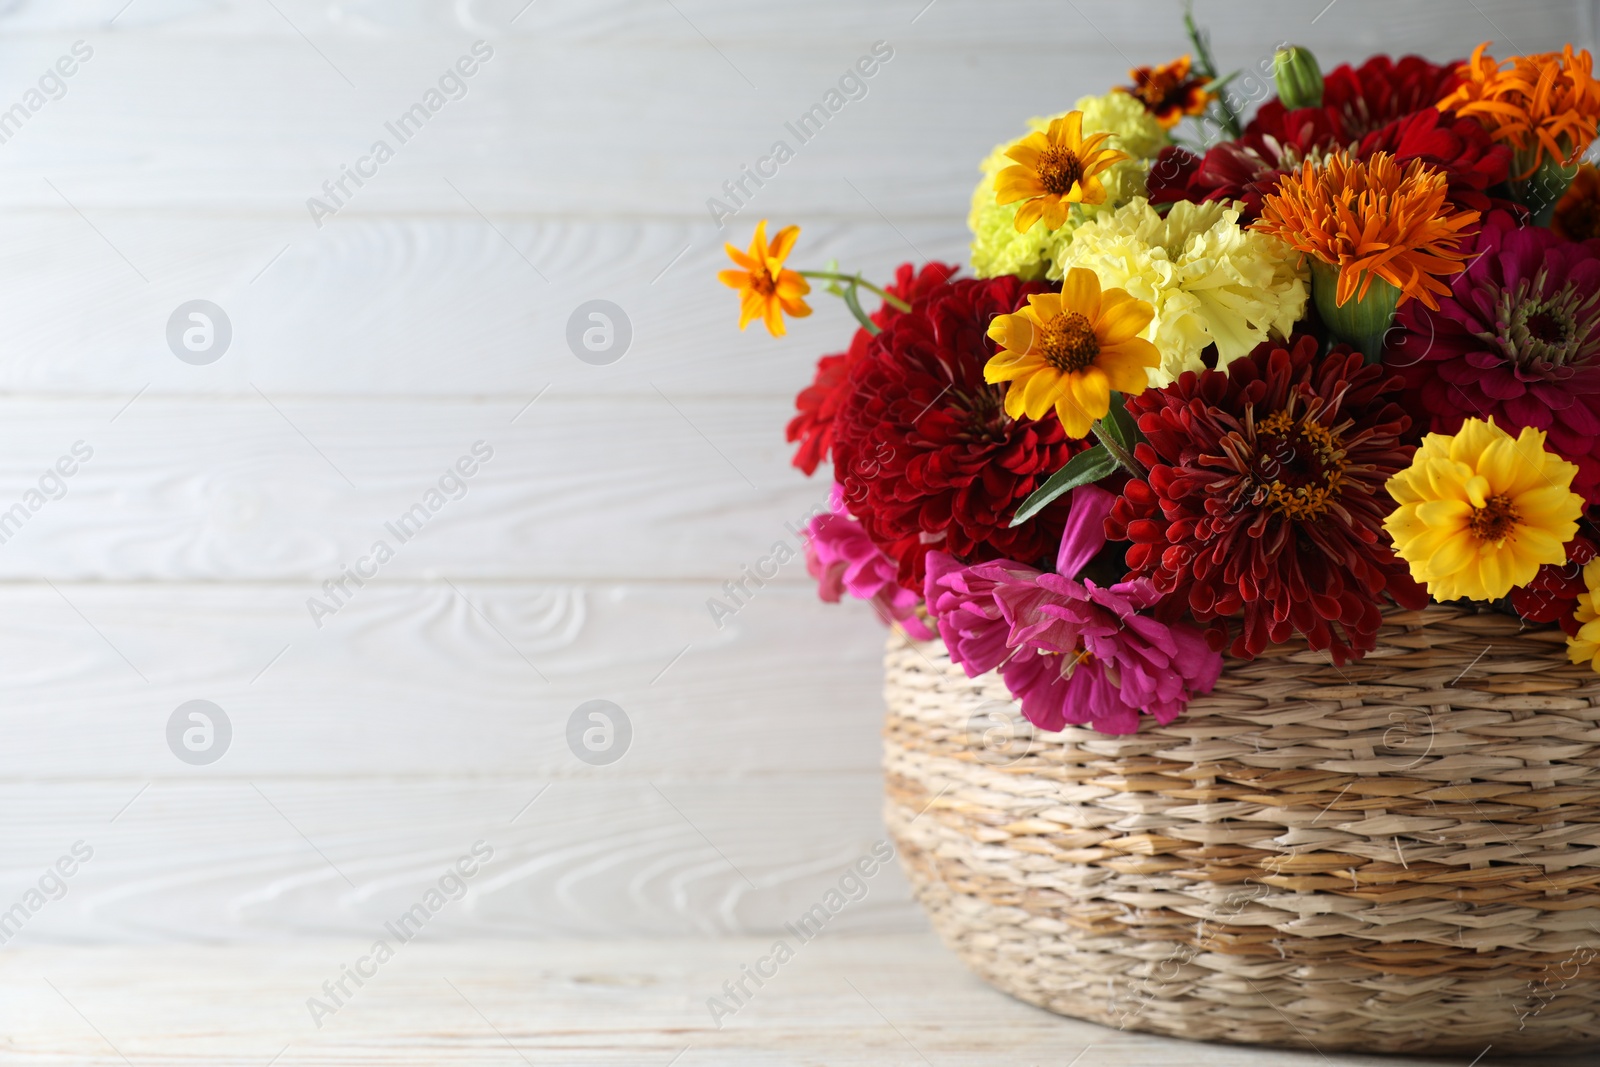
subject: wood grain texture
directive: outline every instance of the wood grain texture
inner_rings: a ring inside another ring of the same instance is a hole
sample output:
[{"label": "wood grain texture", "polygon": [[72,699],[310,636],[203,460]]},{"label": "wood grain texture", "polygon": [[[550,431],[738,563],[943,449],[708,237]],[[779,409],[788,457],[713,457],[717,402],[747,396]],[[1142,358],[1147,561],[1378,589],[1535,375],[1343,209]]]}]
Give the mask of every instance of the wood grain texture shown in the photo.
[{"label": "wood grain texture", "polygon": [[[924,0],[886,5],[657,4],[637,0],[576,8],[539,4],[504,31],[522,2],[402,5],[394,16],[381,4],[283,4],[281,18],[265,5],[139,2],[108,29],[84,25],[107,18],[107,4],[82,7],[58,29],[34,29],[0,47],[16,96],[79,34],[97,50],[63,98],[46,105],[4,148],[0,206],[60,209],[63,195],[92,217],[114,207],[274,213],[310,225],[304,201],[383,135],[383,125],[417,100],[476,36],[497,49],[462,100],[448,104],[352,200],[349,213],[416,211],[473,215],[446,177],[481,211],[611,218],[655,213],[706,219],[704,200],[783,135],[783,123],[813,105],[876,39],[890,41],[896,56],[871,82],[869,95],[838,113],[759,198],[763,207],[790,217],[960,217],[978,158],[1025,119],[1124,80],[1128,66],[1185,51],[1175,4],[1151,2],[1078,7],[1021,2],[982,8],[943,1],[912,22]],[[1312,25],[1322,4],[1257,1],[1212,12],[1220,64],[1254,68],[1286,37],[1315,41],[1326,65],[1381,50],[1422,49],[1442,60],[1495,37],[1532,51],[1589,36],[1577,3],[1487,2],[1465,12],[1444,0],[1400,5],[1343,0]]]},{"label": "wood grain texture", "polygon": [[[737,1012],[714,1027],[705,1001],[773,948],[770,940],[413,943],[404,947],[353,997],[317,1030],[305,1001],[372,945],[354,940],[261,947],[25,949],[0,955],[0,1011],[8,1021],[0,1050],[17,1067],[96,1067],[134,1063],[251,1067],[274,1061],[284,1067],[355,1067],[627,1064],[631,1067],[872,1067],[978,1064],[1003,1067],[1382,1067],[1394,1058],[1234,1048],[1150,1037],[1053,1017],[1004,997],[965,972],[929,935],[834,937],[825,935],[799,949]],[[1466,1067],[1464,1059],[1415,1058],[1413,1067]],[[1574,1067],[1589,1061],[1552,1057],[1522,1063]],[[1489,1051],[1476,1067],[1514,1067]]]},{"label": "wood grain texture", "polygon": [[[0,367],[0,394],[104,395],[114,399],[107,417],[131,396],[257,397],[252,385],[270,396],[456,398],[504,397],[512,414],[547,384],[552,398],[613,395],[763,396],[788,402],[809,380],[818,354],[843,349],[855,324],[840,302],[827,297],[780,342],[760,328],[737,332],[737,296],[713,277],[727,263],[722,238],[744,243],[757,215],[722,236],[701,221],[551,220],[353,216],[336,220],[320,231],[268,219],[110,215],[96,223],[151,281],[144,283],[77,215],[64,210],[0,217],[0,276],[13,276],[10,299],[0,303],[0,333],[13,341]],[[900,263],[966,259],[964,213],[938,222],[824,222],[805,226],[803,255],[819,266],[834,258],[883,279]],[[199,297],[218,303],[230,319],[233,337],[228,351],[214,364],[194,367],[175,358],[165,337],[168,319],[180,304]],[[567,324],[580,304],[597,297],[619,304],[631,325],[632,345],[617,363],[602,367],[582,362],[567,345]],[[764,433],[781,442],[784,412],[773,409]]]},{"label": "wood grain texture", "polygon": [[[718,631],[704,605],[708,590],[690,583],[587,584],[382,582],[380,578],[317,630],[304,603],[311,590],[274,585],[73,584],[0,587],[0,732],[0,782],[56,781],[310,777],[332,781],[494,777],[599,779],[704,776],[758,793],[767,774],[818,773],[820,791],[833,773],[876,774],[882,714],[882,628],[864,605],[824,606],[804,585],[767,586]],[[224,759],[204,768],[185,767],[169,751],[164,728],[177,705],[198,698],[222,706],[235,731]],[[634,730],[624,758],[607,768],[587,768],[568,748],[566,724],[579,703],[607,699],[622,707]],[[864,825],[878,818],[875,802],[858,813]]]},{"label": "wood grain texture", "polygon": [[[0,515],[29,500],[45,473],[80,440],[94,455],[24,522],[0,526],[0,576],[7,579],[182,580],[286,580],[298,583],[306,597],[384,539],[395,552],[379,576],[501,577],[555,580],[633,577],[652,581],[690,577],[709,582],[706,596],[784,539],[793,549],[799,542],[788,528],[826,505],[826,478],[808,481],[791,467],[781,429],[791,410],[785,401],[675,397],[665,389],[630,398],[602,400],[562,394],[553,386],[529,409],[540,388],[506,399],[449,402],[274,398],[265,392],[201,403],[142,397],[117,416],[130,398],[0,401]],[[438,504],[411,541],[387,529],[418,504]],[[438,485],[476,445],[493,453],[471,477]],[[805,578],[801,562],[781,572],[791,582]]]},{"label": "wood grain texture", "polygon": [[[617,767],[561,777],[475,775],[422,780],[382,779],[373,773],[336,780],[187,777],[0,785],[0,834],[6,862],[0,874],[0,911],[8,911],[75,842],[83,841],[94,854],[68,882],[66,894],[36,910],[6,947],[59,942],[271,940],[294,935],[369,937],[409,908],[478,840],[494,851],[462,899],[450,902],[428,925],[429,936],[699,936],[755,933],[776,935],[834,888],[847,868],[883,838],[877,802],[882,789],[878,774],[762,774],[759,784],[683,770],[649,778],[616,776]],[[840,930],[905,930],[926,927],[897,868],[891,865],[870,880],[868,894],[829,921]]]}]

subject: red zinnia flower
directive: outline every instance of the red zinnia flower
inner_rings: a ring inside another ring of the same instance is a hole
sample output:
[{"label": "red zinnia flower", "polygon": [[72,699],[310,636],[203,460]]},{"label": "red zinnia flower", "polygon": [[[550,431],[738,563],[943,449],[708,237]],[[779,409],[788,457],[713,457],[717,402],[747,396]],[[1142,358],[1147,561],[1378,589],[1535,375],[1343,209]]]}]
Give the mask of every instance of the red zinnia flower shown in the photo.
[{"label": "red zinnia flower", "polygon": [[1241,225],[1258,218],[1263,197],[1274,191],[1282,174],[1297,169],[1303,160],[1316,157],[1348,140],[1336,115],[1322,108],[1287,109],[1276,99],[1265,102],[1237,141],[1218,142],[1201,157],[1180,147],[1164,147],[1153,164],[1148,179],[1149,200],[1154,204],[1179,201],[1242,200],[1246,206],[1241,215]]},{"label": "red zinnia flower", "polygon": [[1495,207],[1522,215],[1525,209],[1513,202],[1487,195],[1487,189],[1508,179],[1514,156],[1508,146],[1496,143],[1481,124],[1472,119],[1429,108],[1394,121],[1362,137],[1355,154],[1358,159],[1368,159],[1380,152],[1391,153],[1401,165],[1418,158],[1447,176],[1447,201],[1459,207],[1485,213]]},{"label": "red zinnia flower", "polygon": [[985,334],[995,315],[1017,312],[1029,295],[1048,291],[1050,286],[1004,276],[985,280],[963,279],[931,287],[914,297],[912,312],[892,317],[850,369],[832,427],[835,480],[843,486],[845,505],[879,546],[898,563],[900,584],[920,591],[928,549],[937,548],[966,563],[1005,558],[1035,565],[1054,558],[1069,509],[1067,496],[1016,529],[1008,526],[1018,504],[1086,444],[1068,439],[1058,419],[1016,420],[1005,415],[1003,386],[984,383],[984,366],[997,349]]},{"label": "red zinnia flower", "polygon": [[1328,107],[1287,110],[1276,100],[1266,102],[1238,141],[1214,145],[1202,158],[1177,147],[1164,148],[1150,170],[1150,202],[1243,200],[1242,222],[1258,218],[1264,197],[1275,192],[1283,174],[1299,170],[1305,159],[1320,159],[1349,141],[1353,158],[1365,161],[1380,152],[1390,153],[1401,166],[1419,158],[1447,176],[1447,199],[1456,206],[1485,212],[1493,207],[1522,212],[1513,202],[1487,196],[1487,189],[1507,179],[1513,157],[1509,148],[1496,143],[1478,122],[1431,108],[1399,118],[1358,139],[1348,136],[1337,113]]},{"label": "red zinnia flower", "polygon": [[1412,448],[1399,442],[1410,420],[1389,398],[1400,382],[1343,345],[1320,359],[1316,340],[1301,336],[1290,349],[1265,343],[1223,371],[1186,372],[1172,385],[1127,400],[1145,438],[1136,455],[1150,469],[1146,480],[1129,480],[1106,523],[1109,537],[1133,541],[1126,556],[1130,579],[1147,576],[1166,597],[1156,609],[1158,617],[1175,620],[1188,611],[1197,622],[1213,622],[1208,634],[1216,648],[1226,640],[1226,619],[1242,616],[1242,629],[1231,646],[1233,656],[1250,657],[1299,631],[1312,649],[1329,649],[1336,663],[1373,648],[1385,590],[1404,606],[1420,608],[1427,600],[1382,536],[1381,522],[1394,505],[1383,483],[1409,464]]},{"label": "red zinnia flower", "polygon": [[[833,421],[844,396],[844,387],[851,366],[864,355],[873,336],[863,328],[857,328],[847,352],[823,356],[818,362],[814,381],[797,395],[795,405],[798,412],[786,426],[786,440],[800,443],[791,463],[810,477],[827,457],[832,443]],[[885,287],[890,294],[911,304],[928,291],[947,282],[957,271],[957,267],[930,261],[919,272],[909,263],[897,267],[895,281]],[[901,312],[884,302],[869,318],[882,329]]]},{"label": "red zinnia flower", "polygon": [[1490,201],[1484,190],[1506,178],[1513,158],[1508,148],[1497,144],[1480,123],[1447,113],[1440,115],[1432,105],[1461,81],[1455,64],[1437,65],[1414,55],[1395,60],[1377,55],[1356,69],[1344,64],[1325,75],[1322,106],[1289,110],[1276,98],[1263,104],[1238,140],[1214,145],[1201,157],[1177,147],[1164,148],[1150,171],[1149,192],[1151,203],[1235,199],[1246,202],[1241,222],[1258,218],[1263,196],[1274,192],[1282,173],[1298,170],[1303,162],[1342,148],[1360,160],[1381,151],[1391,153],[1401,165],[1419,157],[1448,176],[1452,204],[1484,211],[1491,206],[1510,208],[1509,201]]},{"label": "red zinnia flower", "polygon": [[1336,114],[1346,135],[1359,138],[1407,115],[1430,108],[1460,84],[1462,59],[1439,65],[1417,55],[1406,55],[1395,61],[1385,55],[1375,55],[1356,69],[1344,63],[1324,76],[1323,106]]},{"label": "red zinnia flower", "polygon": [[1547,431],[1550,448],[1580,468],[1571,488],[1592,503],[1600,503],[1600,240],[1569,242],[1541,227],[1521,227],[1498,215],[1460,246],[1473,257],[1466,270],[1453,278],[1435,313],[1411,301],[1399,309],[1396,322],[1400,330],[1386,348],[1385,363],[1405,377],[1407,406],[1431,432],[1454,434],[1466,417],[1494,418],[1496,425],[1514,435],[1527,426]]}]

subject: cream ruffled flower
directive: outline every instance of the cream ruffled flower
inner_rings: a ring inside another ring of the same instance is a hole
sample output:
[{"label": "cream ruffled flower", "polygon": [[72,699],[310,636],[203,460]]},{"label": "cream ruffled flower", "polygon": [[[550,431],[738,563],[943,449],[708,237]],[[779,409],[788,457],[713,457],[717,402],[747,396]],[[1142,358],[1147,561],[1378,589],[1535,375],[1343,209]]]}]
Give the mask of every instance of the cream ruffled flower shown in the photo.
[{"label": "cream ruffled flower", "polygon": [[1217,369],[1222,369],[1269,337],[1286,338],[1307,309],[1309,270],[1301,255],[1277,238],[1240,227],[1238,207],[1226,202],[1175,203],[1165,218],[1140,197],[1129,204],[1081,224],[1061,253],[1057,273],[1078,266],[1094,270],[1105,288],[1120,288],[1154,307],[1154,318],[1142,336],[1154,343],[1162,355],[1161,367],[1151,371],[1151,386],[1167,386],[1185,371],[1202,369],[1201,353],[1209,343],[1218,346]]},{"label": "cream ruffled flower", "polygon": [[[1064,225],[1054,231],[1038,221],[1025,233],[1016,233],[1015,220],[1021,203],[997,205],[995,184],[998,173],[1016,162],[1005,154],[1016,142],[998,146],[981,164],[982,177],[973,194],[968,224],[973,234],[971,262],[975,276],[985,278],[1014,273],[1030,280],[1063,278],[1058,259],[1078,223],[1145,195],[1149,161],[1172,142],[1166,130],[1128,92],[1114,91],[1103,96],[1080,98],[1072,109],[1083,112],[1083,134],[1109,133],[1105,146],[1128,154],[1131,158],[1117,162],[1098,175],[1107,195],[1103,205],[1073,205]],[[1031,132],[1044,131],[1058,115],[1028,120]]]}]

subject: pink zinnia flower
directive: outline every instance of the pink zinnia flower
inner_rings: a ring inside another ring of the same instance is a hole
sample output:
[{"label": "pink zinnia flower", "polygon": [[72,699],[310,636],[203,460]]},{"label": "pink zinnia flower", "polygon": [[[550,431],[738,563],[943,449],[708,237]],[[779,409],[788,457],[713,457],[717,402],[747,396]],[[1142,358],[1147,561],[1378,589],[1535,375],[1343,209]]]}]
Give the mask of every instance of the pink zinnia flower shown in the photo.
[{"label": "pink zinnia flower", "polygon": [[996,561],[965,567],[942,552],[928,553],[927,602],[953,659],[972,677],[997,668],[1029,720],[1047,731],[1085,722],[1104,733],[1135,733],[1143,713],[1165,724],[1181,714],[1193,693],[1210,691],[1221,672],[1221,656],[1210,649],[1201,632],[1185,624],[1166,625],[1140,612],[1161,599],[1151,582],[1143,579],[1102,587],[1090,579],[1076,577],[1105,544],[1104,523],[1114,497],[1095,485],[1076,489],[1057,561],[1059,573],[1043,573],[1013,561]]},{"label": "pink zinnia flower", "polygon": [[861,525],[844,510],[841,486],[835,484],[830,495],[830,512],[815,517],[806,529],[806,556],[808,572],[819,581],[819,597],[825,602],[837,603],[844,592],[870,603],[883,622],[898,621],[913,640],[929,640],[935,635],[918,613],[923,599],[898,583],[898,565],[880,550]]}]

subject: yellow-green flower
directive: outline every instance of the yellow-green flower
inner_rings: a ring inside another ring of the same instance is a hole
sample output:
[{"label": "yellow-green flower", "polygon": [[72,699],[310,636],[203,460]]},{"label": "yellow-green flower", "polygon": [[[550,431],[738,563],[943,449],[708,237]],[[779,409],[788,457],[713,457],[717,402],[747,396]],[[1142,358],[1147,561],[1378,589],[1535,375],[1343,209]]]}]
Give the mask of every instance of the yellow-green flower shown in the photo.
[{"label": "yellow-green flower", "polygon": [[1408,563],[1413,579],[1426,585],[1431,596],[1440,601],[1459,599],[1496,600],[1533,580],[1541,564],[1562,564],[1583,510],[1583,498],[1569,489],[1578,468],[1545,449],[1546,432],[1525,426],[1516,439],[1490,421],[1467,418],[1456,435],[1426,434],[1410,466],[1389,479],[1385,487],[1399,506],[1383,522],[1398,555]]},{"label": "yellow-green flower", "polygon": [[1582,573],[1587,589],[1578,599],[1575,617],[1580,626],[1576,635],[1567,636],[1568,659],[1575,664],[1588,663],[1595,672],[1600,672],[1600,601],[1596,600],[1600,592],[1600,558],[1585,565]]},{"label": "yellow-green flower", "polygon": [[[996,177],[1016,161],[1006,154],[1018,141],[999,146],[981,163],[982,177],[973,194],[968,223],[973,235],[971,261],[974,274],[981,278],[1015,274],[1031,280],[1063,277],[1056,260],[1078,223],[1145,194],[1149,161],[1172,142],[1166,130],[1129,94],[1116,90],[1103,96],[1078,99],[1073,109],[1082,112],[1082,134],[1109,134],[1103,146],[1129,155],[1096,175],[1106,195],[1102,205],[1073,204],[1059,229],[1036,223],[1020,234],[1015,225],[1020,203],[996,204]],[[1028,120],[1031,132],[1042,132],[1064,114]]]},{"label": "yellow-green flower", "polygon": [[1308,296],[1308,270],[1301,256],[1280,239],[1239,226],[1239,207],[1228,202],[1176,203],[1164,217],[1140,197],[1131,203],[1079,225],[1060,255],[1061,270],[1082,266],[1095,271],[1103,286],[1121,288],[1154,307],[1154,317],[1144,336],[1159,348],[1163,363],[1150,375],[1153,387],[1168,385],[1186,370],[1202,370],[1201,352],[1210,344],[1216,344],[1218,370],[1270,338],[1285,339],[1305,312]]}]

